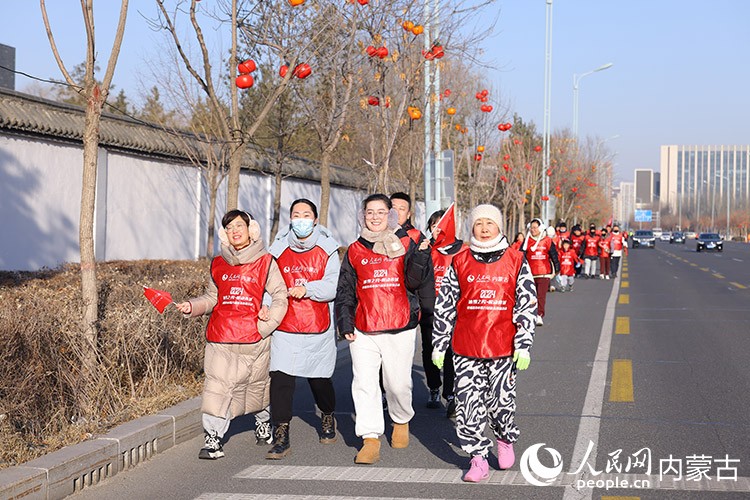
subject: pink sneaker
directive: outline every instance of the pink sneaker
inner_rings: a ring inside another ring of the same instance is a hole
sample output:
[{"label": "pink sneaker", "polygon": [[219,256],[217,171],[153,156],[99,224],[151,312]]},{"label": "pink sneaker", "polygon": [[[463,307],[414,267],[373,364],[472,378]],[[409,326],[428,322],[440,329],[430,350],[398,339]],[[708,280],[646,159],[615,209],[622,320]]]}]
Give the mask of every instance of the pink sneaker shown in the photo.
[{"label": "pink sneaker", "polygon": [[513,444],[502,440],[499,438],[497,442],[498,446],[498,460],[499,468],[503,470],[510,469],[508,468],[512,467],[515,461],[515,457],[513,448]]},{"label": "pink sneaker", "polygon": [[472,457],[470,464],[470,470],[463,476],[463,481],[477,483],[489,477],[489,466],[487,461],[484,457],[477,455]]}]

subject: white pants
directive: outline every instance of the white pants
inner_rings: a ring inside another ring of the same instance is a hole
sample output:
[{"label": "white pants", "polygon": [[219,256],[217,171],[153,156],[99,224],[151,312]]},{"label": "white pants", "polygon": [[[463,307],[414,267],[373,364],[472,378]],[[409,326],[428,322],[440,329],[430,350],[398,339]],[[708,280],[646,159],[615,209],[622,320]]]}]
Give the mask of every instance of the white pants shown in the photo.
[{"label": "white pants", "polygon": [[575,279],[573,275],[569,276],[560,274],[558,277],[562,286],[564,287],[568,286],[572,287],[574,283]]},{"label": "white pants", "polygon": [[352,394],[356,417],[355,432],[357,436],[364,438],[376,438],[383,434],[385,427],[382,404],[382,393],[379,381],[380,370],[382,365],[383,380],[390,418],[395,423],[408,423],[414,415],[412,404],[412,367],[415,350],[416,328],[393,334],[368,335],[355,330],[356,338],[350,345],[353,375]]},{"label": "white pants", "polygon": [[591,276],[596,275],[598,257],[593,258],[585,257],[584,260],[584,274]]}]

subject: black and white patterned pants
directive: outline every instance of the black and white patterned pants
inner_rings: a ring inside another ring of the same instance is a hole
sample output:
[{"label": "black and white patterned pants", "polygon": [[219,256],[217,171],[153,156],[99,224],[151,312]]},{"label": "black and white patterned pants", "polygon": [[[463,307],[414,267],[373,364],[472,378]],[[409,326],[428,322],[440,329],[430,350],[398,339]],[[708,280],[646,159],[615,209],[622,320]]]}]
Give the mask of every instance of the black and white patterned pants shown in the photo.
[{"label": "black and white patterned pants", "polygon": [[511,357],[495,359],[484,359],[468,358],[454,354],[454,363],[456,375],[455,386],[456,412],[456,429],[459,442],[463,450],[471,455],[480,455],[486,458],[495,443],[485,435],[485,427],[488,422],[495,438],[512,443],[518,440],[520,433],[515,423],[516,369]]}]

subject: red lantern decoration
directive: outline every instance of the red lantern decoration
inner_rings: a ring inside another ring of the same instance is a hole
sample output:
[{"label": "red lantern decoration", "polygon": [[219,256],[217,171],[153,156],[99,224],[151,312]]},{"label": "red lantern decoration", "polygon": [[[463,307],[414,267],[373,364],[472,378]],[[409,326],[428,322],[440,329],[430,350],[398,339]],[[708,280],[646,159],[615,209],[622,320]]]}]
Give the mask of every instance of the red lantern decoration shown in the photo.
[{"label": "red lantern decoration", "polygon": [[251,74],[241,74],[236,78],[235,82],[237,87],[243,89],[251,88],[254,84],[254,80]]},{"label": "red lantern decoration", "polygon": [[477,100],[481,100],[483,96],[482,96],[481,92],[477,92],[475,95],[475,97]]},{"label": "red lantern decoration", "polygon": [[509,154],[505,154],[502,159],[506,161],[510,159],[510,155]]},{"label": "red lantern decoration", "polygon": [[549,196],[545,196],[547,195],[541,197],[542,201],[547,201],[549,200]]},{"label": "red lantern decoration", "polygon": [[475,153],[474,160],[478,162],[482,160],[482,155],[480,154],[476,154]]},{"label": "red lantern decoration", "polygon": [[508,178],[504,175],[500,177],[501,181],[506,182],[508,182]]},{"label": "red lantern decoration", "polygon": [[279,76],[283,78],[285,77],[288,71],[288,66],[286,65],[282,65],[279,70]]},{"label": "red lantern decoration", "polygon": [[369,96],[367,101],[370,106],[378,106],[380,103],[379,98],[374,96]]},{"label": "red lantern decoration", "polygon": [[368,56],[373,57],[376,55],[376,50],[377,50],[374,46],[370,45],[368,46],[367,46],[365,50]]},{"label": "red lantern decoration", "polygon": [[535,152],[541,152],[542,150],[542,146],[538,145],[533,148]]},{"label": "red lantern decoration", "polygon": [[254,72],[257,68],[256,64],[251,58],[242,62],[238,66],[238,74],[248,74]]},{"label": "red lantern decoration", "polygon": [[312,71],[310,65],[306,63],[301,63],[295,67],[293,75],[301,79],[305,79],[310,75]]},{"label": "red lantern decoration", "polygon": [[445,89],[444,94],[445,97],[449,97],[451,94],[451,90],[449,89]]}]

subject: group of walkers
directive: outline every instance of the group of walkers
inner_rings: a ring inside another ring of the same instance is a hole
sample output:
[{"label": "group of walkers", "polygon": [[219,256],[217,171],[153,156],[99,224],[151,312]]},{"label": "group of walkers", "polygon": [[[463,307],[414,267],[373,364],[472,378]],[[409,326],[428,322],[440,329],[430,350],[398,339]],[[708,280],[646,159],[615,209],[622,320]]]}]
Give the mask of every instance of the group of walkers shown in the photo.
[{"label": "group of walkers", "polygon": [[[470,242],[457,240],[453,224],[442,225],[443,210],[429,216],[430,240],[411,225],[411,200],[405,193],[369,195],[359,209],[360,235],[339,259],[339,244],[328,229],[319,224],[316,204],[306,199],[295,200],[290,207],[290,223],[265,250],[257,223],[247,211],[231,210],[222,219],[220,255],[213,259],[206,294],[175,305],[185,315],[195,317],[210,313],[206,334],[202,419],[205,435],[199,459],[216,459],[224,456],[222,441],[234,417],[254,413],[256,443],[271,446],[265,458],[280,459],[291,453],[290,428],[296,377],[306,378],[321,414],[319,441],[324,444],[336,442],[336,397],[331,379],[336,361],[336,338],[349,344],[353,376],[351,390],[355,413],[355,434],[363,440],[354,463],[370,465],[379,461],[382,438],[386,430],[384,407],[391,422],[390,447],[400,449],[409,447],[409,424],[415,413],[412,400],[412,365],[419,326],[424,369],[430,394],[427,407],[440,408],[442,395],[448,417],[454,417],[459,444],[472,458],[463,480],[476,483],[489,477],[489,452],[497,442],[498,467],[507,470],[515,461],[513,446],[520,434],[515,421],[516,373],[529,367],[535,328],[542,325],[550,279],[559,273],[571,280],[564,285],[571,290],[576,269],[587,259],[590,240],[601,250],[602,235],[581,236],[577,225],[569,235],[562,224],[551,238],[541,219],[532,219],[527,232],[511,244],[503,233],[503,216],[493,205],[477,205],[470,213]],[[616,226],[608,240],[615,249]],[[596,271],[588,264],[583,266],[587,275]],[[494,440],[484,435],[489,424]]]}]

